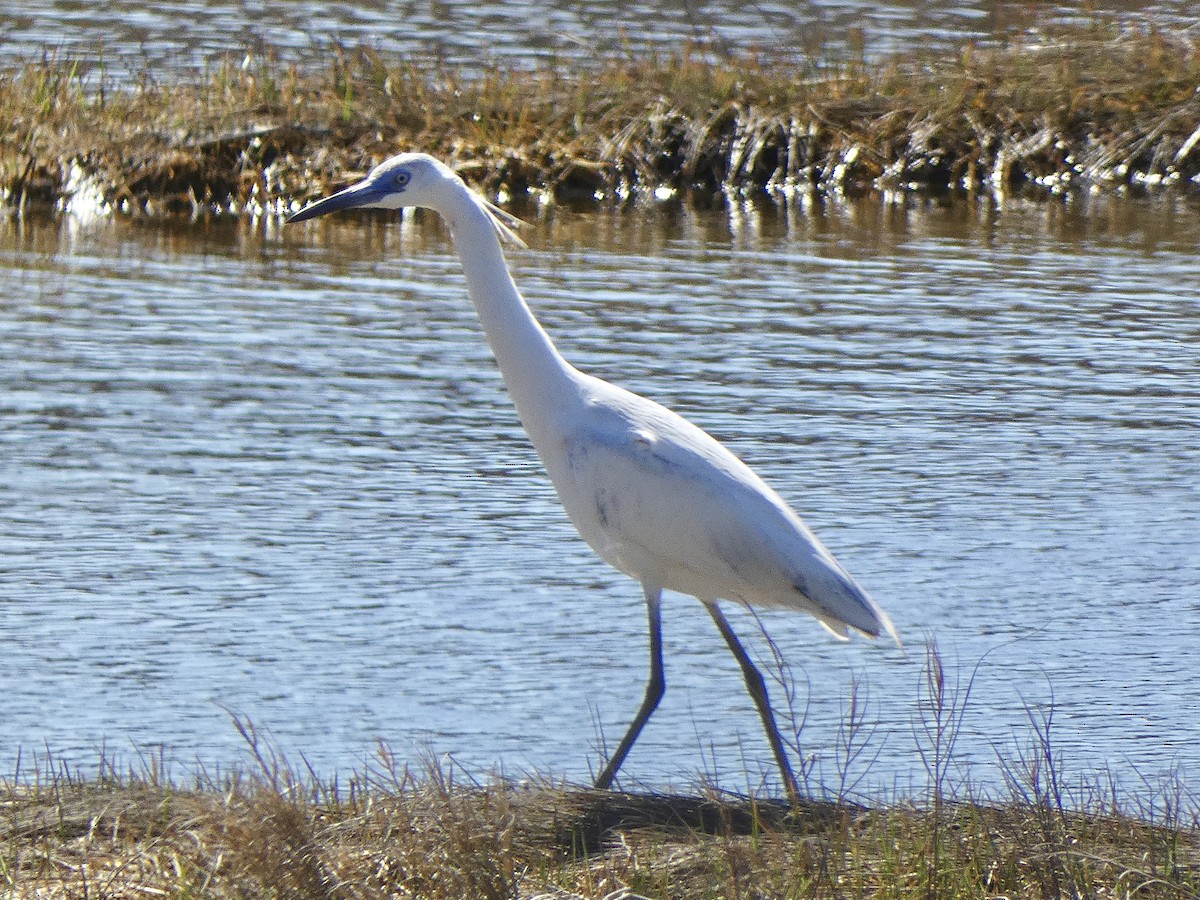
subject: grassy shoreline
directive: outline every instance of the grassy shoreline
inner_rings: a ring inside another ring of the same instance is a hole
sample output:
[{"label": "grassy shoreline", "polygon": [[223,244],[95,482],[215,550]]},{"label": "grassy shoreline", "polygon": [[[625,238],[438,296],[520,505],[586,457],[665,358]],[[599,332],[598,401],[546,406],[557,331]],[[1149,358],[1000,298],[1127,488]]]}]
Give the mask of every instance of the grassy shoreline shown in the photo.
[{"label": "grassy shoreline", "polygon": [[381,745],[375,761],[347,775],[322,779],[308,765],[295,766],[249,720],[231,713],[232,724],[247,746],[248,768],[214,775],[202,770],[185,784],[171,777],[164,759],[150,756],[125,773],[102,757],[92,775],[43,758],[0,783],[0,897],[376,898],[589,900],[787,898],[1194,898],[1200,896],[1200,797],[1178,772],[1141,780],[1133,796],[1120,789],[1111,773],[1081,779],[1067,773],[1052,739],[1052,711],[1030,712],[1030,743],[1002,763],[1003,795],[976,798],[960,780],[955,748],[971,690],[946,673],[932,643],[927,648],[913,727],[918,744],[913,765],[929,777],[917,796],[862,798],[844,776],[872,740],[872,729],[851,701],[839,754],[842,785],[815,785],[806,770],[803,782],[809,797],[794,804],[762,796],[737,796],[701,782],[694,794],[600,791],[547,778],[479,780],[446,759],[411,769]]},{"label": "grassy shoreline", "polygon": [[653,191],[900,192],[1030,192],[1048,195],[1084,190],[1196,189],[1200,184],[1200,35],[1143,28],[1133,29],[1097,19],[1093,24],[1040,29],[950,50],[923,50],[870,63],[864,58],[775,59],[747,54],[716,59],[699,51],[666,58],[623,58],[463,77],[451,70],[411,65],[367,49],[337,48],[318,65],[281,64],[269,51],[227,61],[190,81],[165,82],[146,71],[138,84],[119,86],[77,62],[56,58],[0,67],[0,202],[12,206],[58,204],[84,193],[97,208],[135,214],[270,213],[328,190],[402,148],[426,150],[452,160],[470,180],[494,196],[565,201],[611,201]]},{"label": "grassy shoreline", "polygon": [[600,791],[545,782],[480,784],[434,764],[419,774],[387,765],[339,784],[319,783],[262,758],[260,771],[178,786],[150,772],[120,776],[103,768],[91,779],[54,771],[32,782],[0,784],[0,893],[7,897],[192,897],[383,898],[624,898],[880,898],[1091,897],[1192,898],[1200,895],[1200,840],[1193,810],[1169,810],[1161,822],[1147,821],[1098,799],[1089,810],[1067,809],[1052,792],[1019,792],[999,804],[941,799],[862,806],[845,800],[808,800],[791,809],[784,802],[706,793],[698,796]]}]

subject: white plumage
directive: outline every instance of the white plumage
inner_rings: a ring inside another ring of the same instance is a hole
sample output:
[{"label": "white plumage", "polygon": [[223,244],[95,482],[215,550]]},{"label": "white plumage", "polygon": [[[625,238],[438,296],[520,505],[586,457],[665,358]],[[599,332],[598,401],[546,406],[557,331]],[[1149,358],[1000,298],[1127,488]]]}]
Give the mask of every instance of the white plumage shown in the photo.
[{"label": "white plumage", "polygon": [[662,405],[577,370],[563,359],[518,292],[504,260],[501,239],[520,243],[510,226],[513,221],[473,191],[447,166],[425,154],[401,154],[377,166],[363,181],[298,211],[290,223],[353,207],[427,207],[440,213],[450,225],[468,282],[468,289],[513,402],[570,518],[582,537],[606,562],[642,583],[650,619],[651,674],[641,709],[595,784],[607,788],[664,691],[661,646],[660,597],[664,589],[690,594],[703,601],[742,668],[790,796],[798,792],[761,678],[716,604],[718,600],[803,610],[844,639],[852,629],[873,637],[884,631],[899,641],[888,617],[771,488],[714,438]]}]

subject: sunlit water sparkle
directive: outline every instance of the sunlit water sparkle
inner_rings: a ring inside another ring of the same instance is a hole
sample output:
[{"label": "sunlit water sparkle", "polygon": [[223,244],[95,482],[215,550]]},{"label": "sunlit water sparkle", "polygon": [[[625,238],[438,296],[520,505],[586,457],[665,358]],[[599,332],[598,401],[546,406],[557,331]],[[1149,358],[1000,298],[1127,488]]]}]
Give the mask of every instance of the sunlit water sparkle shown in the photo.
[{"label": "sunlit water sparkle", "polygon": [[[87,767],[102,751],[130,760],[160,748],[179,770],[241,764],[248,754],[227,713],[243,713],[322,774],[362,765],[383,740],[403,759],[449,753],[474,771],[549,772],[583,780],[599,760],[597,728],[618,737],[639,702],[645,675],[645,621],[638,587],[606,567],[574,536],[516,420],[481,335],[445,231],[428,217],[395,224],[348,219],[291,229],[222,221],[158,227],[118,221],[0,224],[0,343],[0,772],[39,752]],[[865,641],[837,644],[808,618],[770,612],[762,620],[794,670],[805,747],[828,782],[852,681],[864,691],[876,751],[865,785],[908,791],[926,778],[914,740],[925,639],[935,639],[962,690],[979,662],[957,750],[974,783],[996,786],[998,763],[1029,741],[1029,718],[1053,713],[1054,740],[1075,773],[1109,769],[1122,780],[1200,765],[1200,693],[1192,664],[1200,648],[1200,378],[1200,273],[1196,209],[1181,201],[1081,210],[1012,201],[1006,208],[848,203],[805,211],[751,203],[706,212],[671,203],[620,212],[553,214],[526,234],[532,249],[511,254],[518,281],[567,356],[586,369],[667,402],[726,440],[778,488],[893,615],[910,653]],[[626,765],[629,783],[686,785],[705,772],[736,789],[771,777],[770,756],[733,662],[694,600],[671,597],[665,609],[668,696]],[[734,624],[754,643],[754,620],[738,613]]]}]

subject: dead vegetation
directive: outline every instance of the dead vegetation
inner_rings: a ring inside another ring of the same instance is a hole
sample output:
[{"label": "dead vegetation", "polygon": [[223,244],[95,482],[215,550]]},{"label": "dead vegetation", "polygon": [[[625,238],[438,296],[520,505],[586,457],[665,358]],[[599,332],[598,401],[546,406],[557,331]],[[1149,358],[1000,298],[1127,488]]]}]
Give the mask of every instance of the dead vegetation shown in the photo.
[{"label": "dead vegetation", "polygon": [[62,776],[0,787],[0,883],[6,897],[38,897],[537,898],[939,897],[1195,897],[1200,887],[1198,834],[1179,823],[1151,824],[1114,811],[1070,812],[1046,803],[946,804],[938,812],[908,804],[867,808],[831,801],[811,801],[791,811],[782,803],[723,797],[624,794],[558,786],[457,783],[450,770],[432,766],[419,779],[404,771],[355,777],[344,790],[303,781],[291,772],[234,777],[185,789],[141,775],[87,779]]},{"label": "dead vegetation", "polygon": [[[307,767],[296,769],[244,719],[232,717],[249,749],[253,769],[216,778],[201,772],[187,788],[165,777],[159,760],[122,775],[103,759],[91,778],[45,759],[36,770],[0,783],[0,889],[5,897],[112,898],[156,896],[208,898],[537,898],[541,900],[668,898],[1171,898],[1200,897],[1200,803],[1177,775],[1142,783],[1138,799],[1122,799],[1112,777],[1068,781],[1052,741],[1052,713],[1031,713],[1032,739],[1003,769],[1008,795],[998,801],[958,797],[950,789],[955,744],[971,689],[947,678],[935,647],[928,647],[918,700],[918,755],[930,779],[925,797],[862,802],[805,780],[811,797],[795,804],[703,788],[697,796],[600,791],[543,780],[480,783],[452,764],[431,762],[415,773],[381,747],[375,763],[345,779],[321,779]],[[846,765],[875,737],[858,713],[847,713]]]},{"label": "dead vegetation", "polygon": [[0,189],[11,204],[59,202],[85,190],[103,207],[134,213],[268,212],[328,190],[402,148],[426,150],[453,160],[470,179],[493,194],[536,194],[558,200],[618,199],[643,190],[956,191],[1194,188],[1200,175],[1200,56],[1196,34],[1126,27],[1099,20],[1090,25],[1034,29],[949,51],[917,49],[900,59],[782,59],[685,51],[673,58],[621,58],[525,71],[490,71],[468,77],[447,69],[420,68],[367,49],[337,48],[318,65],[282,64],[269,53],[229,60],[191,83],[163,83],[148,71],[137,85],[108,83],[106,74],[54,57],[0,68]]}]

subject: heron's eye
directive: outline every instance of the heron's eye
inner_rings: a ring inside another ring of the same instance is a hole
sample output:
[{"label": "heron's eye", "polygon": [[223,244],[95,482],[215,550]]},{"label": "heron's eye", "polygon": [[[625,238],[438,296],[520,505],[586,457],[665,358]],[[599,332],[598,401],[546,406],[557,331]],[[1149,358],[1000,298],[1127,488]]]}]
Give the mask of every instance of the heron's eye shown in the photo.
[{"label": "heron's eye", "polygon": [[408,185],[411,180],[411,174],[406,170],[402,169],[395,173],[393,180],[394,185],[397,189],[402,190]]}]

